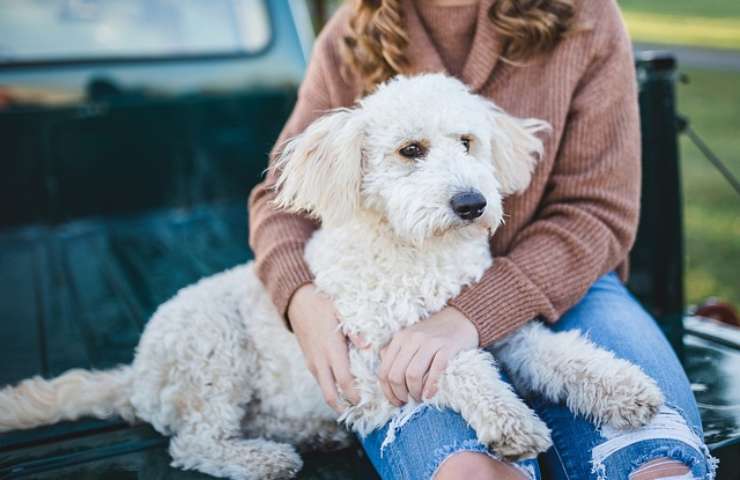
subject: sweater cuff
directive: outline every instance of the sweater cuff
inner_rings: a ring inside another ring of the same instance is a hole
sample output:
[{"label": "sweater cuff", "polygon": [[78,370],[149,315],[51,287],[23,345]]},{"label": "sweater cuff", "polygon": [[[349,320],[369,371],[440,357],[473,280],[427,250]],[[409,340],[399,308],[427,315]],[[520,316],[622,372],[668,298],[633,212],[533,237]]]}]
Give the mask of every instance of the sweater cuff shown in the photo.
[{"label": "sweater cuff", "polygon": [[494,264],[479,282],[467,287],[448,304],[457,309],[476,326],[479,336],[479,345],[484,348],[505,337],[533,319],[543,315],[547,321],[555,322],[559,316],[549,301],[540,290],[512,261],[505,257],[494,258]]},{"label": "sweater cuff", "polygon": [[301,286],[313,282],[313,276],[304,258],[304,242],[282,244],[271,251],[262,267],[265,280],[265,286],[278,312],[284,320],[287,328],[291,329],[287,316],[288,307],[293,295]]}]

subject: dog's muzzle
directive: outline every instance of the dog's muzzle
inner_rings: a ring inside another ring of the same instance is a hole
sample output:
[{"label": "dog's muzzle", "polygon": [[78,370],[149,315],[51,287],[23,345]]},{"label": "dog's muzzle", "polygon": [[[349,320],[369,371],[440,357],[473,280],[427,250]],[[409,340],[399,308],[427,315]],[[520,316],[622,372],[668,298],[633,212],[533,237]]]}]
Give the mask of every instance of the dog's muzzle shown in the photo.
[{"label": "dog's muzzle", "polygon": [[450,201],[450,205],[455,214],[463,220],[472,220],[481,216],[483,213],[487,204],[485,197],[479,191],[466,191],[468,192],[459,193],[453,196]]}]

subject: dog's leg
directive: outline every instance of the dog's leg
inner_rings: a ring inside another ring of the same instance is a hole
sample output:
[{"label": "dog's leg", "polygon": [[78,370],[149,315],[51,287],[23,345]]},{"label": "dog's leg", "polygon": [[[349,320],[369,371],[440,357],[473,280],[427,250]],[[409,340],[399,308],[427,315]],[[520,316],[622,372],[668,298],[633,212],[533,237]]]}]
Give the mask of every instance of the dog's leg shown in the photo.
[{"label": "dog's leg", "polygon": [[663,402],[663,396],[657,384],[638,367],[622,359],[617,358],[610,352],[596,346],[580,334],[578,330],[554,333],[539,322],[531,322],[509,337],[495,347],[496,357],[504,363],[511,374],[516,385],[523,390],[538,392],[552,402],[565,402],[572,412],[585,416],[598,424],[607,423],[616,428],[635,427],[644,425],[654,417]]},{"label": "dog's leg", "polygon": [[459,353],[449,364],[439,381],[438,392],[431,402],[440,406],[447,406],[459,412],[476,432],[480,441],[490,446],[495,453],[511,459],[533,457],[549,448],[551,441],[548,427],[535,414],[512,390],[510,386],[501,379],[491,354],[482,350],[472,350]]},{"label": "dog's leg", "polygon": [[[239,480],[277,479],[290,478],[295,475],[302,466],[302,461],[292,446],[259,438],[248,439],[243,436],[242,422],[245,416],[245,409],[235,397],[236,391],[231,388],[236,382],[228,381],[220,385],[218,379],[214,379],[213,385],[215,389],[205,392],[192,392],[185,411],[181,412],[181,421],[170,443],[169,451],[172,458],[172,466],[190,470],[196,470],[214,476]],[[249,399],[250,391],[245,389],[245,400]]]},{"label": "dog's leg", "polygon": [[259,322],[258,312],[252,317],[243,318],[255,311],[249,291],[242,291],[238,286],[250,280],[237,270],[210,279],[180,293],[176,299],[163,306],[152,322],[157,322],[168,335],[158,335],[156,330],[142,341],[135,363],[134,404],[144,419],[156,426],[159,431],[173,435],[169,449],[173,466],[198,471],[219,477],[246,480],[290,478],[299,470],[302,464],[299,456],[290,445],[256,438],[245,438],[242,429],[247,405],[257,405],[260,367],[260,357],[247,328],[248,322]]},{"label": "dog's leg", "polygon": [[[221,436],[224,432],[214,432],[207,426],[202,424],[197,426],[188,426],[171,439],[169,450],[172,459],[172,466],[188,470],[196,470],[217,477],[238,480],[260,480],[285,479],[294,477],[303,466],[299,455],[291,445],[261,439],[245,439],[238,436]],[[202,422],[209,422],[206,418]]]}]

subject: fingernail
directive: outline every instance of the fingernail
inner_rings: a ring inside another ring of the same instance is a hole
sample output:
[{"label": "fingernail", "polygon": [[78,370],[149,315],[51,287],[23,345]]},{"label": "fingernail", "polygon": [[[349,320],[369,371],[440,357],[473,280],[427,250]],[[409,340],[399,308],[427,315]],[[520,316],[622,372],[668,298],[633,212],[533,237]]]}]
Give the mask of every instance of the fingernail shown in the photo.
[{"label": "fingernail", "polygon": [[366,349],[370,346],[368,342],[360,335],[354,334],[350,334],[349,336],[350,340],[354,345],[356,347],[360,349]]}]

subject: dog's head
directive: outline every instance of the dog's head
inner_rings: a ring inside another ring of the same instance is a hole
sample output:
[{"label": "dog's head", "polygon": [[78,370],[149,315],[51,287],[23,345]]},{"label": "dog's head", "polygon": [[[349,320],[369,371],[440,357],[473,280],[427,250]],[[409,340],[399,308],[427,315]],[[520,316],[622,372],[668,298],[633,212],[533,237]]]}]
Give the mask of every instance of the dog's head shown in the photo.
[{"label": "dog's head", "polygon": [[536,161],[542,152],[542,142],[534,134],[549,127],[544,121],[511,117],[491,102],[470,92],[462,82],[439,74],[411,77],[397,77],[382,85],[354,108],[333,111],[314,122],[304,132],[287,143],[275,165],[279,172],[277,206],[295,211],[305,211],[321,220],[325,226],[336,226],[364,211],[382,217],[401,239],[418,244],[428,238],[475,226],[493,230],[502,222],[502,197],[525,189],[529,184]]}]

